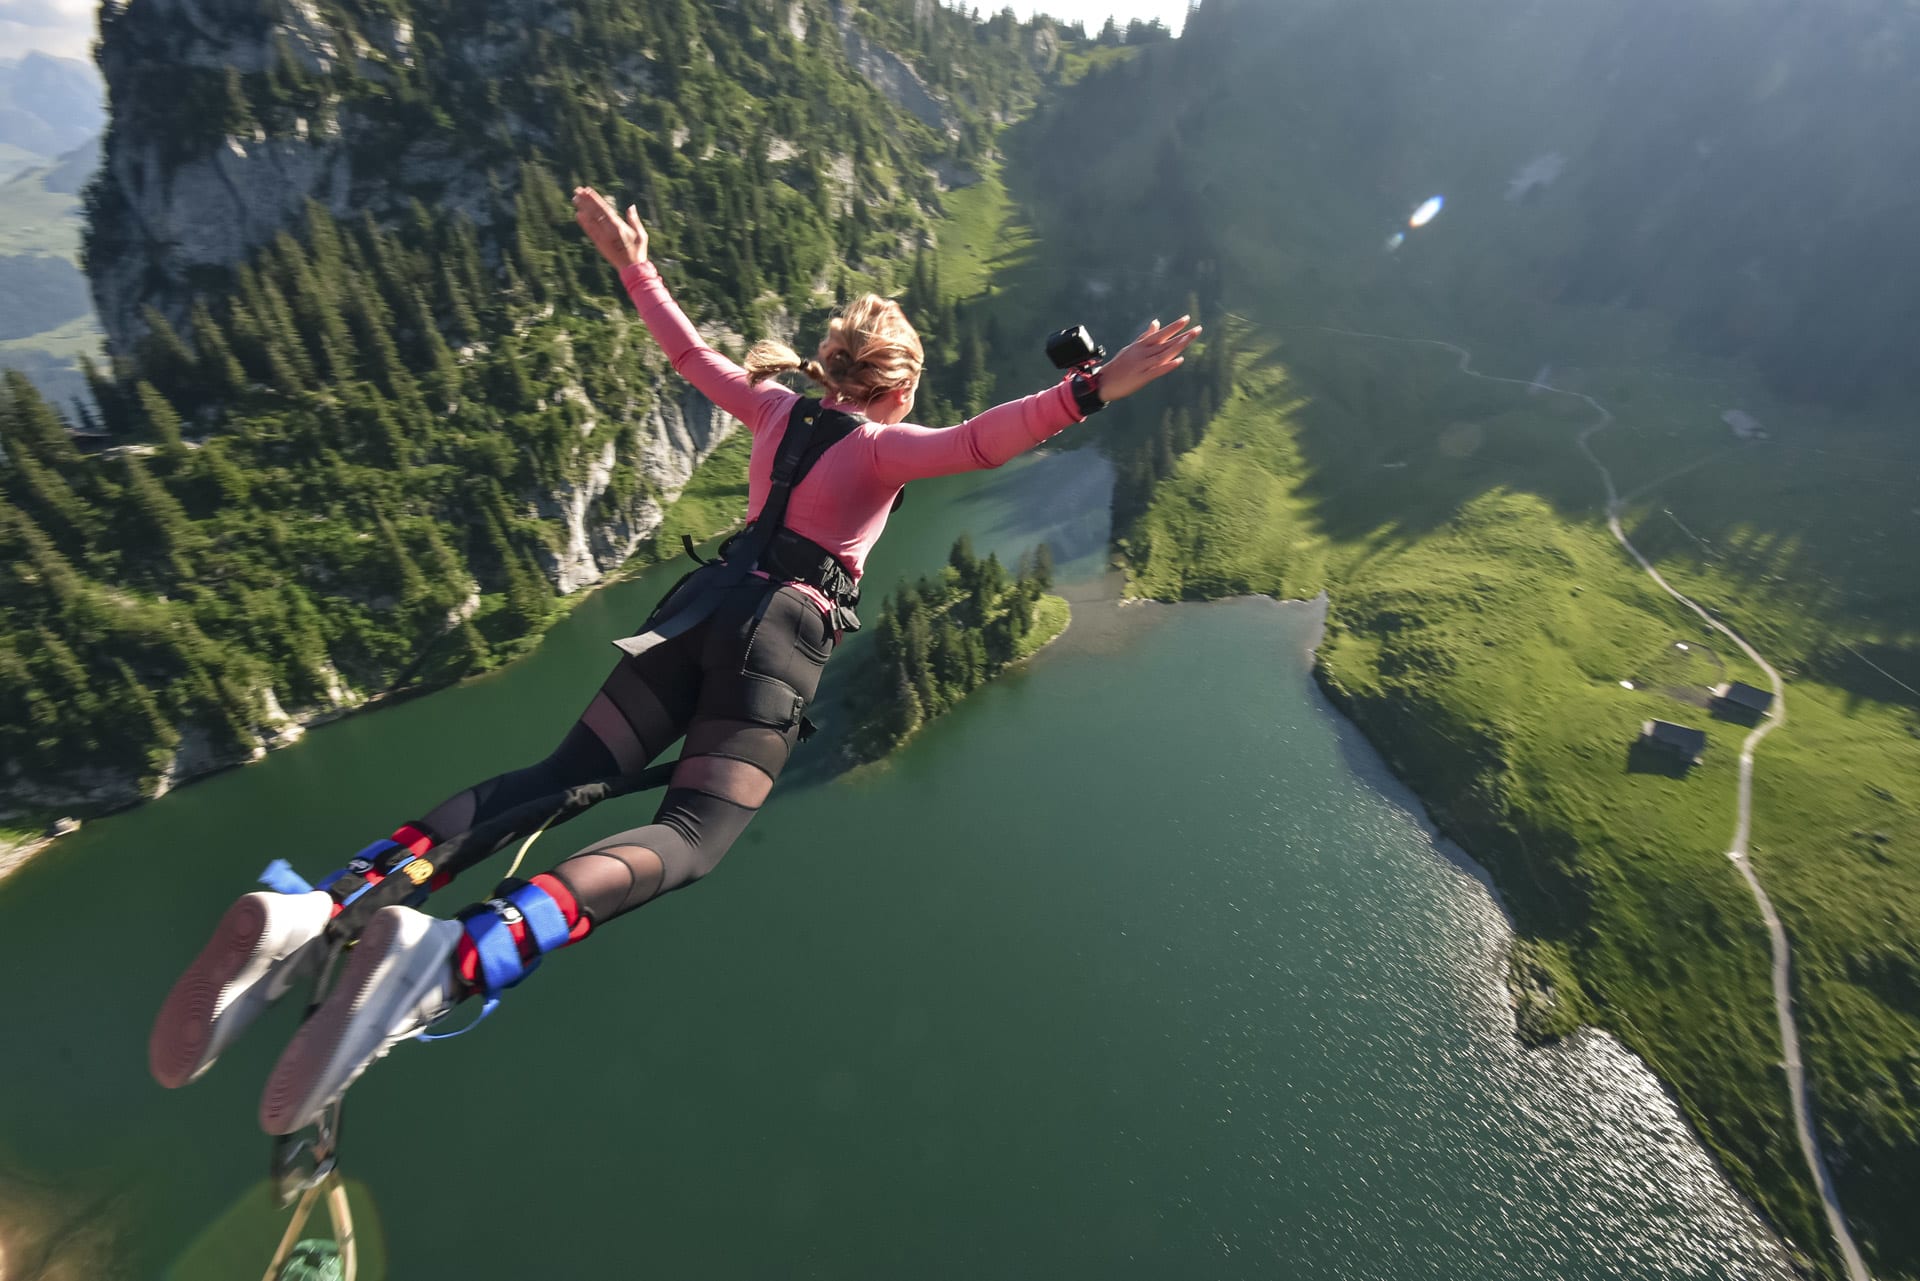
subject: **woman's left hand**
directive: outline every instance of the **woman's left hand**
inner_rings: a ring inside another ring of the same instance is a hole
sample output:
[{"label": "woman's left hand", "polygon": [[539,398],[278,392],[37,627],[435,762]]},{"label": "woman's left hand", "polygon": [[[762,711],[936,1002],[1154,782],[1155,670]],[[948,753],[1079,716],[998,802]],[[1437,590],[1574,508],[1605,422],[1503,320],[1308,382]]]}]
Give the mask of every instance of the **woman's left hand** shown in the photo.
[{"label": "woman's left hand", "polygon": [[1183,361],[1182,352],[1203,332],[1198,324],[1187,328],[1190,317],[1184,316],[1164,328],[1155,319],[1141,335],[1101,368],[1099,375],[1099,393],[1102,400],[1110,403],[1130,395],[1177,368]]},{"label": "woman's left hand", "polygon": [[620,218],[606,200],[590,187],[579,187],[572,193],[577,221],[606,260],[617,269],[646,262],[648,237],[634,207],[630,205],[625,219]]}]

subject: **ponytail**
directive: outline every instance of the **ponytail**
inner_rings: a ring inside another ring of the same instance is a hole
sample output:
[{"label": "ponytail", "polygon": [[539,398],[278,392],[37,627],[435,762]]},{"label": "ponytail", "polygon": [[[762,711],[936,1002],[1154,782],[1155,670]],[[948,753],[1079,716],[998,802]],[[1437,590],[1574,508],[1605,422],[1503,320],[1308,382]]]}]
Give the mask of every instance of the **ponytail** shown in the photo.
[{"label": "ponytail", "polygon": [[770,340],[755,342],[743,362],[751,384],[781,373],[799,371],[837,398],[864,405],[885,392],[914,385],[924,369],[923,344],[896,302],[869,293],[849,302],[830,320],[828,336],[819,344],[815,359],[804,360],[789,346]]},{"label": "ponytail", "polygon": [[789,347],[773,340],[763,340],[754,344],[745,357],[744,366],[751,384],[757,384],[769,377],[797,370],[824,387],[828,386],[825,373],[817,360],[803,360]]}]

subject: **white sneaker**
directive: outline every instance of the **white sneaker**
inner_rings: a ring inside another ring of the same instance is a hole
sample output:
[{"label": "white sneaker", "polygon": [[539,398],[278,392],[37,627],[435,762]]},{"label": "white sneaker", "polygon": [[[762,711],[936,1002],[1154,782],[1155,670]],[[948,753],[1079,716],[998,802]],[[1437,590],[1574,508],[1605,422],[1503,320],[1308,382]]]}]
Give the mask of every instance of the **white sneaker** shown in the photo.
[{"label": "white sneaker", "polygon": [[466,993],[451,964],[456,944],[465,931],[460,922],[436,918],[407,907],[389,906],[374,915],[349,953],[347,964],[320,1007],[302,1024],[274,1067],[260,1101],[260,1123],[268,1134],[290,1134],[315,1121],[376,1059],[448,1013]]},{"label": "white sneaker", "polygon": [[203,1074],[240,1033],[302,976],[311,975],[326,955],[322,935],[332,913],[333,899],[325,890],[295,895],[259,891],[243,896],[226,911],[202,951],[174,985],[159,1012],[149,1038],[149,1065],[154,1079],[167,1088],[178,1088]]}]

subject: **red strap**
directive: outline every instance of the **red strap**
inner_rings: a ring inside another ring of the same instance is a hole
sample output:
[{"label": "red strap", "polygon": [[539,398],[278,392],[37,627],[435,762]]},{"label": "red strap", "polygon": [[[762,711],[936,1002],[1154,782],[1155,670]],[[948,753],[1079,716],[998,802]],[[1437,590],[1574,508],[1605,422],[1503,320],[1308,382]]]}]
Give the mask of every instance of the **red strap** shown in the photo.
[{"label": "red strap", "polygon": [[[560,909],[570,928],[569,944],[580,941],[591,931],[592,923],[580,913],[577,901],[564,884],[549,874],[543,873],[532,878],[530,883],[547,893]],[[462,982],[476,990],[479,985],[479,956],[471,936],[463,933],[456,946],[455,965]],[[521,919],[510,922],[508,928],[523,960],[532,960],[537,952],[525,921]]]},{"label": "red strap", "polygon": [[405,847],[416,856],[424,856],[435,842],[430,835],[412,823],[402,825],[389,837],[398,845]]}]

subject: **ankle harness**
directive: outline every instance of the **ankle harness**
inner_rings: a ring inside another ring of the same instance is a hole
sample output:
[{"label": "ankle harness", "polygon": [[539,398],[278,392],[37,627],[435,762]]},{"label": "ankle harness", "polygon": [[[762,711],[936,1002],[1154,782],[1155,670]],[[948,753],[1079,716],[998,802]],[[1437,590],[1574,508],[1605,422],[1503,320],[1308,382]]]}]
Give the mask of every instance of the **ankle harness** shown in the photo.
[{"label": "ankle harness", "polygon": [[[531,883],[517,879],[502,883],[492,898],[461,911],[456,917],[463,925],[478,955],[480,992],[490,1001],[496,1001],[499,993],[519,983],[538,966],[543,956],[568,944],[572,931],[561,909],[547,891]],[[530,959],[523,958],[511,927],[522,923],[536,954]]]},{"label": "ankle harness", "polygon": [[[474,947],[478,963],[478,989],[483,1001],[479,1015],[455,1031],[443,1033],[419,1032],[413,1039],[424,1042],[452,1039],[474,1029],[500,1005],[500,992],[520,982],[538,966],[544,954],[566,945],[572,933],[559,906],[543,888],[518,879],[502,882],[493,897],[456,914]],[[522,922],[536,953],[531,959],[523,958],[512,927]]]},{"label": "ankle harness", "polygon": [[406,846],[386,837],[375,841],[356,854],[347,865],[324,876],[317,884],[309,884],[284,858],[272,860],[257,879],[273,891],[289,894],[303,894],[319,889],[328,891],[342,909],[391,877],[400,876],[411,888],[386,900],[412,906],[424,899],[434,867],[423,855],[432,843],[423,833]]}]

